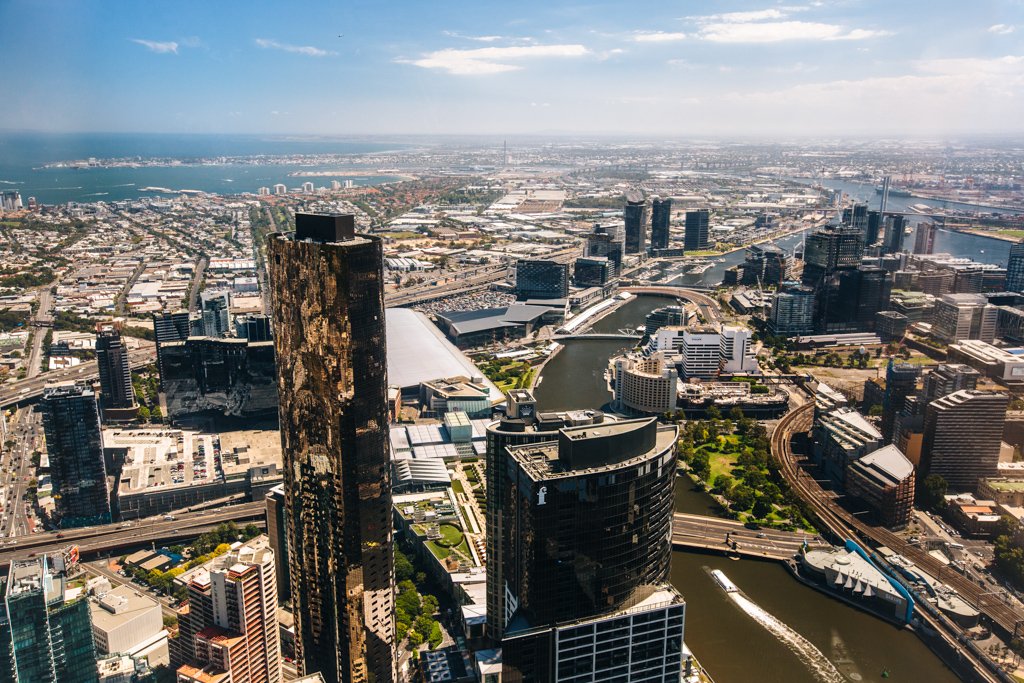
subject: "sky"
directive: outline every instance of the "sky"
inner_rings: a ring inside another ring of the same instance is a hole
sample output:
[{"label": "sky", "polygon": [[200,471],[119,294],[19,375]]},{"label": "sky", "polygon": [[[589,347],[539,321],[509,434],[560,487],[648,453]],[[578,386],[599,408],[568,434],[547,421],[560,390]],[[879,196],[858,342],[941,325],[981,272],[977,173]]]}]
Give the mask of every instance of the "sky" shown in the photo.
[{"label": "sky", "polygon": [[68,0],[0,0],[0,130],[341,135],[408,134],[700,136],[1010,134],[1024,133],[1024,0],[908,0],[664,1],[436,0],[303,2],[248,0]]}]

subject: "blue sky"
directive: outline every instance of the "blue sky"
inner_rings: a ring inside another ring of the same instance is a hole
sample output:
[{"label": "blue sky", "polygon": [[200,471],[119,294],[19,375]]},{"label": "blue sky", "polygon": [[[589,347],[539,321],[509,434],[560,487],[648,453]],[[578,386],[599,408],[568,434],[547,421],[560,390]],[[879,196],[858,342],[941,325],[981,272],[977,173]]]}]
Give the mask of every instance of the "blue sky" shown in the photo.
[{"label": "blue sky", "polygon": [[0,128],[64,131],[341,134],[621,134],[659,136],[1020,133],[1024,127],[1024,0],[825,0],[774,2],[601,2],[442,0],[312,2],[213,0],[201,2],[0,0],[0,62],[3,66]]}]

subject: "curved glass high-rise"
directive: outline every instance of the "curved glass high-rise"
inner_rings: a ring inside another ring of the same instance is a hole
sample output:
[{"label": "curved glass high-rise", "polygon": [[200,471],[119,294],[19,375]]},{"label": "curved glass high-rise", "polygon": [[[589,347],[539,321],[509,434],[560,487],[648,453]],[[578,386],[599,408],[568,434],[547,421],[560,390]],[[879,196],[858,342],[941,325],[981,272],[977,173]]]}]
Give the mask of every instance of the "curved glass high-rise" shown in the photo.
[{"label": "curved glass high-rise", "polygon": [[354,216],[297,214],[295,235],[276,234],[269,242],[268,259],[273,304],[280,404],[280,424],[285,468],[285,506],[297,657],[306,673],[320,672],[327,683],[389,682],[395,680],[394,593],[390,471],[388,451],[385,333],[382,244],[378,238],[355,234]]}]

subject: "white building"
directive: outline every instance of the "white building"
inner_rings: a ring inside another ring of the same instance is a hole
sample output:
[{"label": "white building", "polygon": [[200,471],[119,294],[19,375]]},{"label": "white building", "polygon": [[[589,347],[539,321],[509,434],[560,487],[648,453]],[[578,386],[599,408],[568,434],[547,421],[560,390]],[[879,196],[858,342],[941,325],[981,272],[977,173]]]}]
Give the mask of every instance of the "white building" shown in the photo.
[{"label": "white building", "polygon": [[619,409],[631,412],[659,414],[675,410],[677,397],[678,373],[674,366],[667,362],[663,353],[657,352],[651,356],[645,357],[629,355],[616,358],[610,362],[614,378],[614,402]]},{"label": "white building", "polygon": [[275,195],[283,195],[287,193],[287,188],[285,184],[278,183],[273,186],[273,191]]},{"label": "white building", "polygon": [[755,357],[751,352],[751,344],[752,334],[749,329],[737,327],[723,327],[721,331],[721,343],[720,350],[722,362],[722,371],[728,373],[754,373],[758,371],[758,365]]},{"label": "white building", "polygon": [[314,191],[314,183],[310,181],[307,181],[302,184],[302,192],[308,194],[312,194]]},{"label": "white building", "polygon": [[680,348],[682,373],[685,378],[695,378],[710,379],[718,376],[721,365],[722,337],[719,333],[708,330],[691,331],[687,330],[683,334],[683,340]]},{"label": "white building", "polygon": [[161,609],[157,602],[145,596],[130,586],[123,585],[110,589],[107,582],[105,592],[101,586],[90,602],[92,627],[97,653],[101,655],[119,653],[135,656],[143,656],[166,646],[167,633],[164,629]]}]

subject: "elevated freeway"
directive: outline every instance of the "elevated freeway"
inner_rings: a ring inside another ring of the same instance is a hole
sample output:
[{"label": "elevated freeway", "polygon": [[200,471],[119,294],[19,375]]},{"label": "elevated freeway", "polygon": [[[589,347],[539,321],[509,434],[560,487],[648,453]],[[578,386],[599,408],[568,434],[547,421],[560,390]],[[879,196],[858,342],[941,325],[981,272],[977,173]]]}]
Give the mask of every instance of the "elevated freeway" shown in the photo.
[{"label": "elevated freeway", "polygon": [[220,524],[230,521],[265,525],[266,506],[264,502],[258,501],[208,510],[175,515],[173,519],[155,518],[37,534],[17,536],[0,543],[0,565],[8,565],[12,559],[20,559],[46,553],[57,552],[71,545],[78,545],[80,553],[84,559],[116,553],[130,548],[153,544],[170,544],[196,538],[203,533],[214,529]]},{"label": "elevated freeway", "polygon": [[[40,398],[47,384],[78,380],[93,381],[98,379],[98,369],[97,364],[95,359],[67,369],[50,371],[34,377],[30,377],[16,382],[0,385],[0,410],[19,405],[30,403]],[[132,368],[139,368],[154,362],[156,358],[155,344],[129,351],[129,362]]]}]

